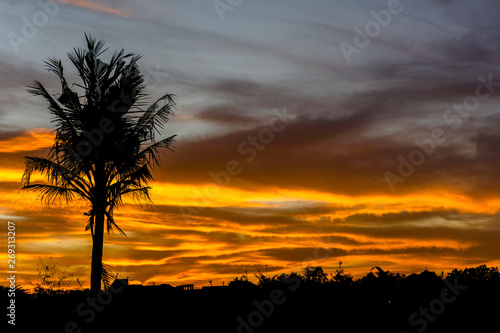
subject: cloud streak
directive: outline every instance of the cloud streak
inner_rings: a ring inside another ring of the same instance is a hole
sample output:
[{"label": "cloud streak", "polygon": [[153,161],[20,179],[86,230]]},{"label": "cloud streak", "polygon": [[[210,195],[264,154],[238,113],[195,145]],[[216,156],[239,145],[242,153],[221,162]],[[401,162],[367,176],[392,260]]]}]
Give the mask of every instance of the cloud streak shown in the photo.
[{"label": "cloud streak", "polygon": [[108,4],[97,3],[96,1],[88,0],[58,0],[58,2],[69,5],[89,10],[98,13],[113,15],[118,16],[124,18],[129,18],[132,16],[126,12],[112,7],[117,5],[119,3],[115,1],[107,5]]}]

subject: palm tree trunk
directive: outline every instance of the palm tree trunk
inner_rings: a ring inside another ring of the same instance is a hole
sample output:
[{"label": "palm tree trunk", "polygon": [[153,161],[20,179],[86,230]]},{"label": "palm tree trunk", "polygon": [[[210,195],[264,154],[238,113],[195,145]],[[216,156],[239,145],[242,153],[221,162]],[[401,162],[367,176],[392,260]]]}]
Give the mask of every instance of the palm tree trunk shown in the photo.
[{"label": "palm tree trunk", "polygon": [[96,212],[95,221],[95,228],[93,242],[92,250],[91,273],[91,294],[96,295],[101,289],[101,274],[102,268],[103,246],[104,222],[104,212],[101,208],[101,210]]},{"label": "palm tree trunk", "polygon": [[101,289],[101,284],[103,249],[104,226],[106,205],[105,190],[104,163],[96,163],[95,184],[95,201],[93,207],[95,214],[95,222],[92,252],[91,273],[91,294],[96,295]]}]

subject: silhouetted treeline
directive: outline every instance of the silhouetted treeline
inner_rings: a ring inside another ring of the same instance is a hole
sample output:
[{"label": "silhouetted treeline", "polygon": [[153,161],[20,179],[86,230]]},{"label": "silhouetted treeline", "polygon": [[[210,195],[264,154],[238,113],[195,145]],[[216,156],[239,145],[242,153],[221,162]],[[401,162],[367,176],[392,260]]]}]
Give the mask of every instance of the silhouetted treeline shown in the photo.
[{"label": "silhouetted treeline", "polygon": [[[425,270],[418,274],[405,275],[394,273],[375,267],[366,275],[356,280],[344,272],[341,265],[334,274],[327,275],[321,267],[309,267],[299,273],[275,275],[257,274],[257,284],[251,283],[246,275],[235,279],[226,286],[207,287],[191,290],[184,290],[167,285],[141,286],[123,284],[122,280],[115,281],[108,291],[92,297],[88,290],[28,293],[18,289],[16,296],[17,312],[16,327],[19,331],[54,332],[219,332],[257,333],[262,332],[387,332],[479,332],[496,330],[499,310],[500,280],[499,268],[482,266],[438,274]],[[6,288],[1,289],[6,295]]]}]

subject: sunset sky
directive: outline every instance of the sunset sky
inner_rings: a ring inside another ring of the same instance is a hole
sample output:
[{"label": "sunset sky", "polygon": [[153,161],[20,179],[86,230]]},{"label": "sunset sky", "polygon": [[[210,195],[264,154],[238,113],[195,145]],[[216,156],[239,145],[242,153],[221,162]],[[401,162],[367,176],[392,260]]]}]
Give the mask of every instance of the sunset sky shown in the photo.
[{"label": "sunset sky", "polygon": [[[33,193],[20,191],[25,155],[45,156],[55,137],[51,116],[43,100],[26,92],[26,86],[38,79],[55,94],[61,90],[56,76],[46,71],[43,62],[50,57],[62,59],[69,82],[80,83],[66,55],[75,47],[85,47],[84,31],[106,41],[110,54],[118,48],[143,55],[140,64],[152,100],[166,92],[178,95],[178,109],[161,136],[179,134],[173,150],[165,153],[152,185],[153,209],[128,199],[124,208],[115,212],[116,222],[127,235],[105,235],[104,259],[122,279],[128,276],[135,283],[193,283],[197,286],[226,283],[247,271],[250,277],[259,271],[276,274],[319,265],[331,274],[341,259],[346,271],[359,278],[375,266],[407,274],[427,269],[439,271],[481,265],[500,266],[500,64],[500,4],[494,0],[350,1],[346,0],[206,1],[61,0],[54,1],[3,0],[0,4],[0,195],[0,259],[6,263],[7,220],[16,223],[18,278],[24,286],[36,281],[38,258],[51,261],[89,286],[91,237],[85,229],[87,205],[78,201],[47,206]],[[4,282],[7,268],[3,263],[0,276]]]}]

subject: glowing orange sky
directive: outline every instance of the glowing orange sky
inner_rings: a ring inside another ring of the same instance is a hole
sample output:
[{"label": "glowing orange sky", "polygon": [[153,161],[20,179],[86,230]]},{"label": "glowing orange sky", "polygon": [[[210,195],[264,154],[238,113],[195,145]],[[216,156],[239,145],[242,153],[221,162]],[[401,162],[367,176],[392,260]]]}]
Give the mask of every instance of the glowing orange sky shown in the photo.
[{"label": "glowing orange sky", "polygon": [[[259,271],[271,274],[301,270],[307,265],[320,265],[331,274],[342,259],[345,271],[359,277],[375,266],[403,273],[419,272],[426,268],[437,271],[484,265],[500,265],[500,178],[499,85],[498,54],[499,8],[489,3],[438,1],[408,4],[369,44],[347,58],[341,43],[355,44],[355,29],[373,19],[369,12],[386,8],[378,2],[307,1],[268,2],[264,8],[257,2],[247,1],[220,17],[210,1],[124,1],[63,0],[27,42],[14,43],[12,38],[0,45],[0,225],[5,236],[7,221],[16,222],[17,258],[20,283],[25,286],[36,282],[38,258],[56,263],[59,271],[66,269],[88,287],[90,271],[91,237],[85,230],[87,205],[81,201],[45,205],[32,193],[20,191],[25,155],[45,155],[52,143],[54,125],[45,103],[26,92],[26,85],[38,79],[55,95],[60,91],[59,79],[45,70],[43,61],[50,57],[62,58],[69,84],[79,83],[65,54],[84,43],[83,31],[105,40],[111,51],[122,48],[143,55],[139,63],[152,99],[167,92],[177,94],[179,109],[158,137],[179,134],[174,149],[165,153],[151,185],[154,210],[128,199],[114,218],[127,237],[114,234],[105,236],[104,259],[120,277],[129,276],[133,282],[194,283],[198,286],[228,282],[247,271],[251,278]],[[38,2],[0,2],[2,31],[22,36],[24,18],[44,10]],[[217,178],[236,162],[240,171],[227,179]],[[387,180],[387,173],[400,178],[391,185]],[[6,249],[6,237],[1,236],[0,247]],[[6,251],[0,251],[0,260],[6,261]],[[417,163],[409,171],[408,160]]]},{"label": "glowing orange sky", "polygon": [[[139,206],[130,199],[125,201],[126,207],[116,212],[116,220],[128,236],[106,235],[104,262],[112,265],[119,276],[131,276],[136,283],[163,282],[174,284],[193,282],[203,285],[209,280],[228,281],[246,272],[255,273],[267,269],[271,273],[298,271],[308,265],[321,265],[331,272],[341,259],[347,270],[358,276],[364,274],[374,265],[401,272],[417,271],[425,268],[443,270],[485,262],[490,265],[498,265],[500,261],[477,249],[496,247],[497,241],[484,235],[498,232],[495,221],[498,201],[493,198],[479,202],[470,197],[441,189],[439,193],[430,191],[399,196],[379,195],[350,196],[307,190],[267,187],[251,191],[236,187],[222,187],[214,183],[200,184],[155,182],[153,191],[154,211]],[[23,168],[0,168],[2,203],[0,213],[4,219],[17,222],[18,262],[26,286],[35,281],[39,257],[48,262],[49,256],[61,271],[65,267],[85,284],[88,280],[89,258],[91,246],[90,236],[85,230],[84,202],[75,202],[68,206],[63,202],[50,207],[40,203],[35,194],[19,191]],[[48,131],[34,130],[0,142],[3,154],[21,162],[23,158],[15,153],[21,150],[30,154],[44,152],[38,149],[43,144],[50,145],[52,136]],[[6,254],[2,254],[0,259],[6,260]]]}]

